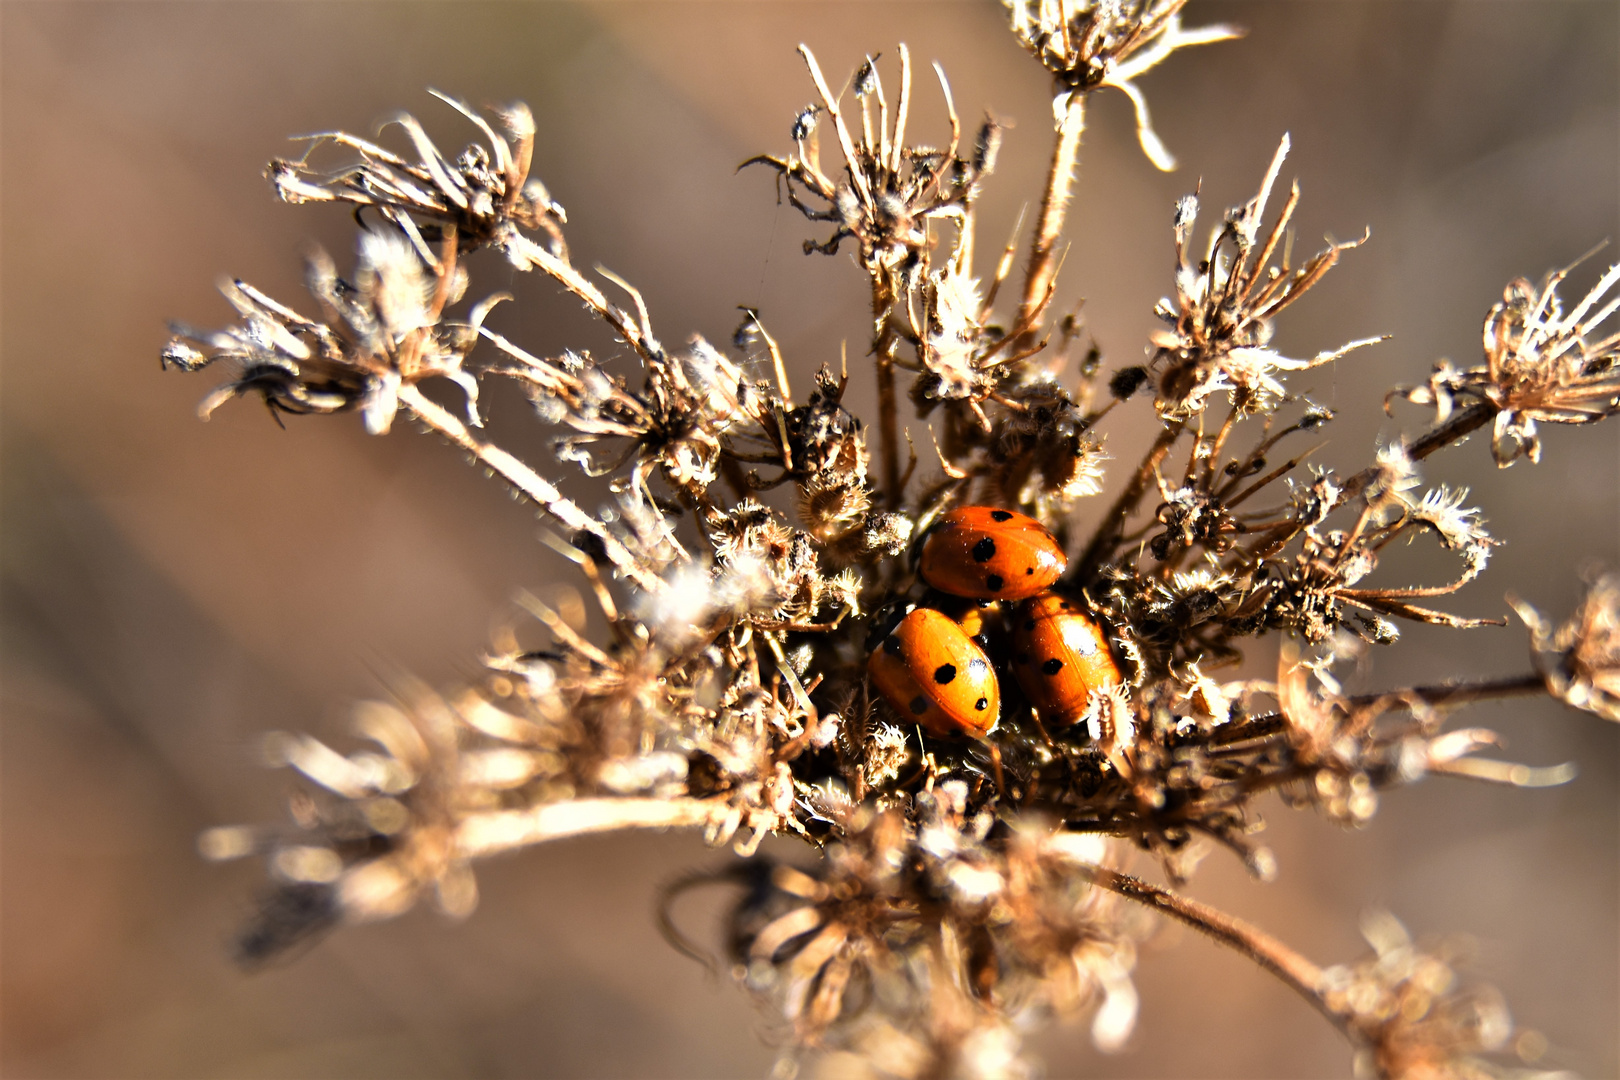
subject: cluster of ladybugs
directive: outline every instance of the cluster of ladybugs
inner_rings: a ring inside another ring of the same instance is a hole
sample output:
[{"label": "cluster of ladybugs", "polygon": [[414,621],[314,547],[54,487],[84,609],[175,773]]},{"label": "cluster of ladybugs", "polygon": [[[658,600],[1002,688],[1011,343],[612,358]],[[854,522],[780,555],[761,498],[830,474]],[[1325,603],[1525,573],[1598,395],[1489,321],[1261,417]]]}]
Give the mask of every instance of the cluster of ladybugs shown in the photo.
[{"label": "cluster of ladybugs", "polygon": [[[1074,602],[1049,590],[1065,570],[1068,561],[1056,541],[1038,521],[1025,515],[991,507],[971,506],[948,511],[923,539],[919,570],[924,581],[941,595],[934,606],[917,606],[884,628],[867,664],[871,684],[892,708],[936,736],[985,736],[997,725],[1000,709],[1000,686],[985,646],[992,640],[984,619],[991,601],[1014,605],[1002,614],[1010,626],[1010,668],[1041,721],[1051,728],[1071,725],[1083,715],[1092,692],[1120,684],[1121,674],[1101,627]],[[953,606],[949,597],[976,602]]]}]

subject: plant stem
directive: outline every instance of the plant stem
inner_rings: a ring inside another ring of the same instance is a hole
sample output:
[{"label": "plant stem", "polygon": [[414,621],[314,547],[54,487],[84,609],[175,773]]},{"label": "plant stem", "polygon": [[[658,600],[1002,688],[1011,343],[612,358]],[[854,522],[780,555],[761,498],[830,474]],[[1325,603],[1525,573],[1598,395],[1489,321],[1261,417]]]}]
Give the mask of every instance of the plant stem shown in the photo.
[{"label": "plant stem", "polygon": [[1084,124],[1085,92],[1075,91],[1070,94],[1054,148],[1036,231],[1033,237],[1020,310],[1014,325],[1027,327],[1025,335],[1033,338],[1042,309],[1048,298],[1056,268],[1056,246],[1061,233],[1072,188]]},{"label": "plant stem", "polygon": [[467,857],[481,857],[540,843],[589,834],[640,828],[668,828],[725,825],[737,812],[726,799],[593,798],[550,803],[523,810],[482,812],[471,815],[460,823],[456,836],[457,851]]},{"label": "plant stem", "polygon": [[1220,943],[1234,949],[1278,977],[1321,1013],[1342,1032],[1349,1034],[1345,1017],[1329,1009],[1317,990],[1323,974],[1320,967],[1271,936],[1244,921],[1202,903],[1095,864],[1081,864],[1083,873],[1098,886],[1143,904],[1188,925]]},{"label": "plant stem", "polygon": [[663,588],[663,580],[640,566],[634,555],[600,522],[587,515],[555,487],[517,457],[477,436],[455,415],[430,400],[415,385],[404,385],[399,391],[399,402],[418,420],[466,451],[519,492],[537,504],[560,523],[571,530],[587,532],[600,542],[607,557],[625,575],[650,592]]},{"label": "plant stem", "polygon": [[[1490,422],[1496,415],[1498,409],[1485,403],[1477,403],[1454,414],[1443,423],[1426,433],[1407,447],[1407,456],[1414,461],[1422,460],[1436,451],[1462,438]],[[1344,485],[1340,503],[1359,494],[1379,472],[1378,466],[1372,466],[1351,478]]]},{"label": "plant stem", "polygon": [[1109,555],[1123,525],[1137,506],[1152,480],[1157,466],[1161,463],[1184,428],[1184,422],[1177,420],[1167,424],[1139,466],[1131,481],[1108,511],[1078,562],[1077,569],[1072,576],[1084,584],[1105,557]]},{"label": "plant stem", "polygon": [[1377,704],[1398,705],[1415,699],[1426,704],[1444,706],[1504,697],[1541,694],[1545,691],[1545,681],[1539,673],[1532,673],[1492,680],[1421,687],[1376,694],[1357,695],[1349,699],[1353,706]]},{"label": "plant stem", "polygon": [[898,405],[895,386],[894,361],[898,342],[890,324],[896,298],[887,271],[877,268],[872,273],[873,350],[875,355],[879,413],[880,454],[882,461],[882,486],[887,506],[891,509],[897,508],[902,500],[898,444]]}]

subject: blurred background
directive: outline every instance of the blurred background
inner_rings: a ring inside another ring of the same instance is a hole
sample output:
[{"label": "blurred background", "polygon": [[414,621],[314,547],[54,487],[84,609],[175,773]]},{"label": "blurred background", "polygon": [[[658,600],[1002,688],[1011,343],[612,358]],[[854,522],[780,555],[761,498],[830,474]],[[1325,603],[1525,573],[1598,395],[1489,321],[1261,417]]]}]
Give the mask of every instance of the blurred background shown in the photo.
[{"label": "blurred background", "polygon": [[[193,839],[207,825],[279,818],[289,778],[258,767],[261,731],[307,729],[347,747],[347,711],[403,671],[446,685],[471,673],[517,587],[541,591],[572,578],[537,540],[533,515],[437,441],[408,429],[368,439],[353,416],[273,423],[254,402],[236,402],[202,425],[193,410],[215,379],[159,373],[166,317],[212,327],[230,321],[215,280],[234,274],[301,308],[301,251],[317,242],[349,264],[353,226],[341,209],[279,206],[260,175],[269,156],[297,154],[284,136],[339,127],[369,135],[394,109],[414,111],[451,153],[473,134],[427,87],[479,102],[528,101],[539,125],[534,169],[568,210],[575,261],[607,266],[643,289],[662,339],[728,341],[740,303],[758,307],[802,386],[817,365],[864,351],[865,280],[847,257],[801,256],[807,223],[776,202],[770,172],[733,169],[749,154],[788,151],[790,120],[813,94],[793,46],[809,42],[835,84],[864,57],[906,40],[919,64],[914,131],[942,142],[944,116],[925,62],[943,63],[966,123],[988,108],[1010,128],[981,212],[982,249],[992,253],[1039,191],[1052,131],[1047,78],[1015,45],[993,3],[269,4],[13,3],[0,5],[0,227],[3,231],[3,772],[0,776],[0,1070],[8,1077],[321,1077],[762,1076],[772,1040],[746,997],[665,946],[650,917],[655,889],[681,870],[722,859],[692,836],[633,836],[564,843],[481,866],[482,908],[463,924],[421,910],[389,924],[342,930],[292,961],[249,975],[232,968],[225,948],[261,878],[258,865],[203,865]],[[1372,237],[1280,322],[1278,345],[1295,357],[1382,332],[1394,338],[1292,385],[1341,412],[1317,461],[1351,470],[1384,438],[1427,421],[1415,406],[1379,410],[1390,385],[1422,380],[1438,357],[1477,362],[1481,319],[1509,280],[1562,266],[1620,232],[1620,10],[1612,3],[1215,2],[1193,4],[1189,22],[1240,22],[1248,38],[1179,55],[1142,83],[1180,171],[1161,175],[1138,153],[1125,98],[1103,93],[1090,115],[1059,305],[1078,300],[1111,368],[1140,361],[1155,299],[1169,291],[1171,205],[1202,179],[1206,226],[1253,192],[1283,131],[1304,193],[1295,252],[1370,229]],[[1223,853],[1210,856],[1191,893],[1264,926],[1323,964],[1360,956],[1359,912],[1387,907],[1422,939],[1460,932],[1476,942],[1472,971],[1503,988],[1518,1022],[1546,1036],[1541,1064],[1597,1077],[1620,1075],[1619,729],[1545,703],[1477,707],[1463,722],[1501,729],[1515,760],[1580,763],[1580,778],[1557,790],[1515,791],[1440,779],[1388,794],[1372,827],[1357,833],[1269,804],[1279,880],[1261,886]],[[1127,1051],[1102,1058],[1079,1027],[1050,1029],[1036,1041],[1052,1076],[1308,1077],[1348,1075],[1350,1052],[1307,1007],[1254,967],[1186,933],[1166,928],[1141,955],[1142,1020]],[[1620,562],[1620,425],[1547,432],[1545,462],[1497,472],[1481,438],[1429,460],[1425,479],[1471,486],[1502,545],[1484,579],[1450,606],[1469,615],[1503,614],[1508,589],[1563,617],[1587,568]],[[1379,687],[1525,669],[1525,634],[1517,628],[1466,633],[1419,629],[1374,658],[1360,685]],[[510,288],[496,324],[533,352],[612,345],[558,289],[488,259],[473,265],[472,299]],[[497,436],[558,475],[521,400],[498,391],[489,399]],[[1118,460],[1145,443],[1145,400],[1104,429]],[[1452,566],[1418,549],[1396,561],[1405,580],[1442,581]],[[677,909],[692,932],[709,931],[718,897]],[[1618,254],[1611,247],[1571,275],[1575,296]],[[856,412],[872,390],[856,375]]]}]

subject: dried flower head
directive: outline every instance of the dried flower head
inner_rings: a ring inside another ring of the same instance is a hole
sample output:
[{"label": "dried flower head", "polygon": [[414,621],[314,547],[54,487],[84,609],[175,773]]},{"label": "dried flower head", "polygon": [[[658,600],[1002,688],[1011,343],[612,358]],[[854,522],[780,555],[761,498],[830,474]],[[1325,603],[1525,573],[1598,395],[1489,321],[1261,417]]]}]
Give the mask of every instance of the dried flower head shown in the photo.
[{"label": "dried flower head", "polygon": [[1620,309],[1620,293],[1611,297],[1620,281],[1620,266],[1612,266],[1574,308],[1566,313],[1556,290],[1572,267],[1548,275],[1539,289],[1523,278],[1511,282],[1485,320],[1483,336],[1485,365],[1460,371],[1442,360],[1425,385],[1398,388],[1389,395],[1436,407],[1436,422],[1466,431],[1492,423],[1492,451],[1499,467],[1506,467],[1522,456],[1538,463],[1541,457],[1538,423],[1588,424],[1620,412],[1620,330],[1603,336],[1598,329]]}]

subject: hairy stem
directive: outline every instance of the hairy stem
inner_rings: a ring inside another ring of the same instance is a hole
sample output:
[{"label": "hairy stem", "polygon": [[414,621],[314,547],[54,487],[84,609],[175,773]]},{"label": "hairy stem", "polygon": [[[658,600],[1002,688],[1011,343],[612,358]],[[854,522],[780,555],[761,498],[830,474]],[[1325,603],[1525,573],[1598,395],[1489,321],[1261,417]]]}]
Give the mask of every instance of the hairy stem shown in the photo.
[{"label": "hairy stem", "polygon": [[1234,949],[1278,977],[1321,1013],[1342,1032],[1348,1033],[1345,1018],[1329,1009],[1318,991],[1322,976],[1320,967],[1271,936],[1244,921],[1202,903],[1095,864],[1082,864],[1084,874],[1098,886],[1143,904],[1188,925],[1222,944]]},{"label": "hairy stem", "polygon": [[466,451],[523,495],[537,504],[560,523],[571,530],[587,532],[600,542],[607,557],[624,575],[651,592],[663,588],[662,580],[639,565],[635,556],[601,523],[588,515],[550,483],[517,457],[477,436],[455,415],[430,400],[415,385],[405,385],[399,391],[399,402],[418,420]]},{"label": "hairy stem", "polygon": [[896,297],[886,271],[877,268],[872,275],[872,310],[874,322],[873,341],[879,409],[879,431],[882,472],[881,482],[887,506],[891,509],[898,508],[902,499],[899,458],[898,409],[894,370],[895,352],[899,343],[890,325]]},{"label": "hairy stem", "polygon": [[1071,193],[1084,124],[1085,92],[1074,91],[1070,95],[1058,132],[1036,230],[1032,241],[1021,306],[1015,325],[1028,327],[1024,333],[1032,338],[1039,321],[1041,310],[1047,301],[1056,269],[1056,248],[1062,229]]},{"label": "hairy stem", "polygon": [[[1457,441],[1490,422],[1499,410],[1487,403],[1477,403],[1455,413],[1443,423],[1430,430],[1407,447],[1407,454],[1414,461],[1422,460],[1441,448]],[[1379,474],[1378,466],[1372,466],[1345,482],[1340,503],[1358,494]]]}]

